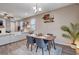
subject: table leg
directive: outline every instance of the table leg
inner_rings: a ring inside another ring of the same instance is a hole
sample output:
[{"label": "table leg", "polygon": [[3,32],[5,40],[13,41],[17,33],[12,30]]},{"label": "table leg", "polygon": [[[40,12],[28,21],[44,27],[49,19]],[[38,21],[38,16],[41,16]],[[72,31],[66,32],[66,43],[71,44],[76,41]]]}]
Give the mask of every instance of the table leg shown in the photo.
[{"label": "table leg", "polygon": [[54,48],[55,49],[56,49],[54,39],[52,44],[52,41],[51,43]]},{"label": "table leg", "polygon": [[48,41],[48,48],[49,54],[50,56],[51,46],[51,41]]}]

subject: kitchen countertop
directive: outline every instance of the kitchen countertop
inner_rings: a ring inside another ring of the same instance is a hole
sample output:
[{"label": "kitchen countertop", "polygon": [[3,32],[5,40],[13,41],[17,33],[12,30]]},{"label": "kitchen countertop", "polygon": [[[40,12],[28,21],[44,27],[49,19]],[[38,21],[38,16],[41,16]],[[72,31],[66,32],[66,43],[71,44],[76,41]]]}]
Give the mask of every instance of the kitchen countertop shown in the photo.
[{"label": "kitchen countertop", "polygon": [[27,33],[23,32],[16,32],[14,33],[9,33],[5,34],[7,33],[4,34],[0,34],[0,45],[2,45],[14,42],[21,40],[27,37],[26,36]]}]

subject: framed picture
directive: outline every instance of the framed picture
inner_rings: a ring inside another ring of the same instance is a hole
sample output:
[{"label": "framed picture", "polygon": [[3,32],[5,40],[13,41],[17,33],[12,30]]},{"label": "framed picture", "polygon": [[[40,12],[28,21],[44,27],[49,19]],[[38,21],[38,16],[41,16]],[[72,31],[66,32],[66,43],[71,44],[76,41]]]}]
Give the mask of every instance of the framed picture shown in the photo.
[{"label": "framed picture", "polygon": [[51,18],[50,14],[45,14],[43,17],[44,23],[47,23],[54,22],[53,18],[54,20],[54,16],[52,17]]}]

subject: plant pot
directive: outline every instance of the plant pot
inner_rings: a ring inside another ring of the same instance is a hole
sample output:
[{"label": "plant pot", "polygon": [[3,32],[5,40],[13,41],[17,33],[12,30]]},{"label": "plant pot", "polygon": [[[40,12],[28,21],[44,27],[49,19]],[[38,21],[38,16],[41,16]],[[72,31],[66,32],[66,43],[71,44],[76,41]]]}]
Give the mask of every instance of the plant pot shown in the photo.
[{"label": "plant pot", "polygon": [[79,38],[78,41],[77,39],[75,43],[77,48],[79,48]]},{"label": "plant pot", "polygon": [[75,43],[71,43],[73,45],[77,45]]},{"label": "plant pot", "polygon": [[71,44],[71,46],[70,44],[71,48],[76,49],[76,43],[75,45]]}]

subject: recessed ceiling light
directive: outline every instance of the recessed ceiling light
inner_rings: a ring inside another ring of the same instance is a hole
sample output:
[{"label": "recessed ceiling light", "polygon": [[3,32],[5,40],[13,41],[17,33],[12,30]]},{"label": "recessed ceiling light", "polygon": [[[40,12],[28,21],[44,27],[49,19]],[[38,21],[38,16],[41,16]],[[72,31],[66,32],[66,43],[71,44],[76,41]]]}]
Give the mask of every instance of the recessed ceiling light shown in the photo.
[{"label": "recessed ceiling light", "polygon": [[29,13],[25,13],[24,16],[27,16],[28,14]]}]

